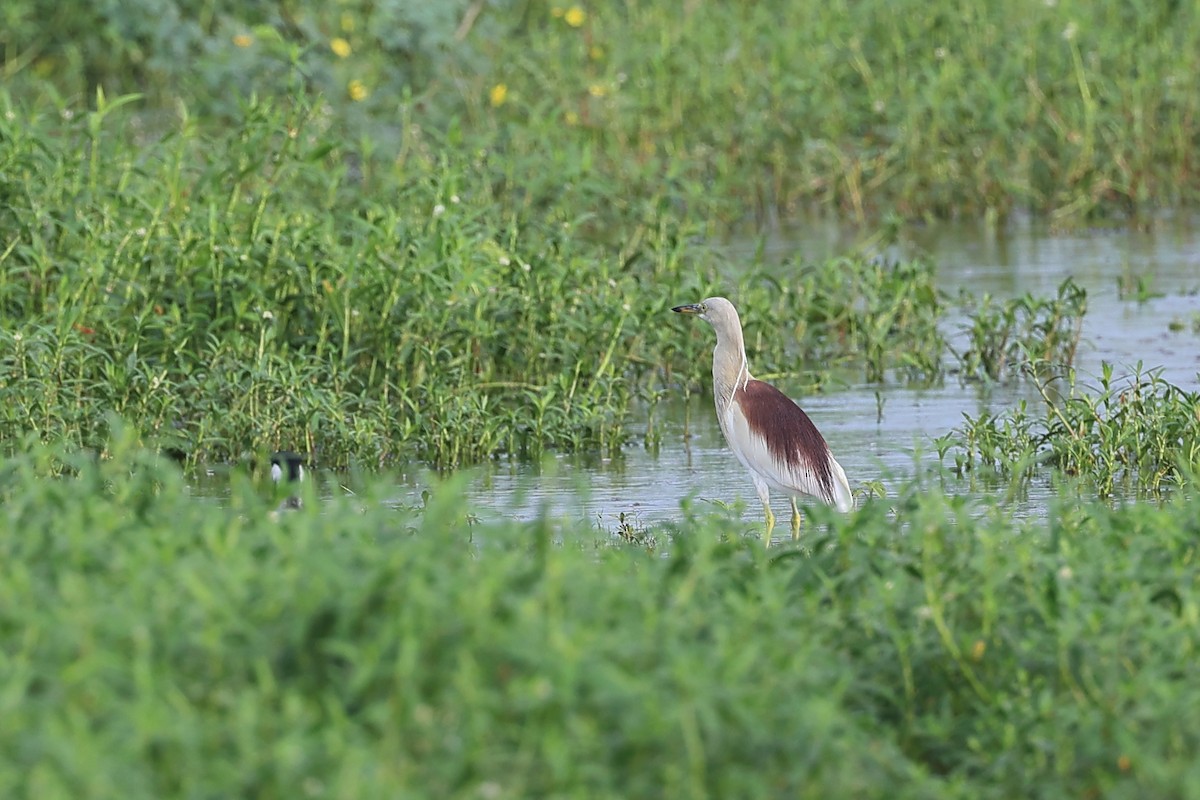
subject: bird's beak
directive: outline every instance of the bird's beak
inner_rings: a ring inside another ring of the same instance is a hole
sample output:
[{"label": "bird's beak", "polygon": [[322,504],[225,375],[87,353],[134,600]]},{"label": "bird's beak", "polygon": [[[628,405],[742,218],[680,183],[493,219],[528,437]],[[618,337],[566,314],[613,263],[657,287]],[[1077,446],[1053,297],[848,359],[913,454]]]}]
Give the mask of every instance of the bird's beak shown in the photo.
[{"label": "bird's beak", "polygon": [[672,311],[679,313],[697,315],[701,313],[702,309],[700,304],[688,304],[677,306],[672,308]]}]

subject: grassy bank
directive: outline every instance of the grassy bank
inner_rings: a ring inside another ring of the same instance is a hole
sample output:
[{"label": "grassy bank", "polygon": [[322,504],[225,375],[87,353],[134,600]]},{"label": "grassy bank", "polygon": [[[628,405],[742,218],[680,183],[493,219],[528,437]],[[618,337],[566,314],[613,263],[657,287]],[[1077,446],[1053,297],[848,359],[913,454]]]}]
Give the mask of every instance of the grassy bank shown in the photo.
[{"label": "grassy bank", "polygon": [[82,112],[98,84],[113,94],[144,92],[148,108],[172,113],[181,101],[201,120],[237,116],[238,97],[321,96],[341,139],[384,164],[419,141],[432,139],[448,149],[492,153],[487,170],[509,198],[533,207],[559,202],[615,218],[648,201],[665,202],[708,220],[766,219],[816,205],[862,219],[894,212],[906,217],[1008,214],[1014,207],[1049,213],[1063,225],[1196,202],[1197,119],[1200,114],[1200,23],[1194,3],[1135,9],[1115,0],[1023,3],[1019,11],[991,3],[906,2],[709,4],[450,0],[444,3],[300,3],[274,8],[223,2],[175,4],[166,15],[133,5],[58,4],[51,15],[33,0],[8,3],[1,41],[5,82],[21,101]]},{"label": "grassy bank", "polygon": [[[946,497],[934,486],[912,486],[847,518],[824,516],[806,532],[810,556],[782,549],[765,558],[754,527],[719,511],[682,511],[678,525],[649,532],[655,549],[629,546],[582,521],[470,525],[458,486],[440,485],[419,512],[380,504],[386,485],[270,521],[270,503],[239,478],[224,508],[190,498],[175,468],[119,441],[101,464],[39,448],[2,466],[0,537],[0,791],[7,797],[360,797],[656,797],[661,796],[940,797],[1193,796],[1200,788],[1195,758],[1197,687],[1187,667],[1197,651],[1196,503],[1179,498],[1162,507],[1065,502],[1043,520],[1014,522],[997,507]],[[66,458],[74,477],[45,478],[48,464]]]}]

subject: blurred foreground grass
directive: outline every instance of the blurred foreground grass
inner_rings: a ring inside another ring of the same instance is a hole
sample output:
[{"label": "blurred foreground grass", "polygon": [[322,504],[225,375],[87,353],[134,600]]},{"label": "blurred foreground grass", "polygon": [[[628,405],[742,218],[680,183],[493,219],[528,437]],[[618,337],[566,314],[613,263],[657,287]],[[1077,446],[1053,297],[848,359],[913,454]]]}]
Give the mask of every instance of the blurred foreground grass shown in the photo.
[{"label": "blurred foreground grass", "polygon": [[[719,511],[683,509],[678,524],[650,531],[651,548],[629,546],[583,522],[545,520],[470,525],[458,483],[439,485],[421,510],[388,507],[382,479],[356,498],[336,498],[273,522],[252,483],[236,479],[226,505],[190,498],[176,469],[119,441],[102,463],[39,447],[0,466],[0,795],[13,798],[154,797],[808,797],[1190,797],[1199,792],[1200,687],[1190,671],[1200,645],[1200,506],[1180,495],[1161,506],[1057,502],[1044,519],[1016,521],[989,502],[948,497],[933,485],[910,484],[890,503],[873,501],[848,518],[816,511],[805,551],[762,551],[747,523]],[[46,477],[54,463],[71,465],[73,478]]]}]

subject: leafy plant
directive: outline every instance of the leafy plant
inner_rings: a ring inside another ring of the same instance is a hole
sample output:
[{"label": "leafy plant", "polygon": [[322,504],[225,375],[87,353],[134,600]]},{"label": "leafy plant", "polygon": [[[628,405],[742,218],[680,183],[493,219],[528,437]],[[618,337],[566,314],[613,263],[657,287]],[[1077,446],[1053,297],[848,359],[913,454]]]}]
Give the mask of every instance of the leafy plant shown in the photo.
[{"label": "leafy plant", "polygon": [[1057,388],[1052,381],[1034,380],[1046,404],[1045,416],[1032,415],[1024,403],[1006,414],[967,417],[962,427],[956,430],[960,450],[955,457],[959,471],[987,467],[1018,478],[1030,476],[1038,465],[1053,466],[1064,474],[1083,477],[1100,497],[1109,497],[1119,488],[1158,493],[1188,483],[1200,468],[1200,393],[1189,392],[1163,380],[1159,371],[1143,372],[1141,364],[1128,380],[1114,380],[1112,366],[1105,363],[1097,390],[1087,392],[1079,390],[1072,371],[1065,391]]},{"label": "leafy plant", "polygon": [[1072,368],[1087,307],[1087,292],[1069,277],[1059,285],[1056,298],[1038,298],[1029,293],[1014,299],[998,303],[986,294],[979,300],[964,292],[960,300],[971,324],[963,328],[969,343],[964,351],[956,354],[963,379],[1003,380],[1013,375],[1025,374],[1027,364],[1038,364],[1061,372]]}]

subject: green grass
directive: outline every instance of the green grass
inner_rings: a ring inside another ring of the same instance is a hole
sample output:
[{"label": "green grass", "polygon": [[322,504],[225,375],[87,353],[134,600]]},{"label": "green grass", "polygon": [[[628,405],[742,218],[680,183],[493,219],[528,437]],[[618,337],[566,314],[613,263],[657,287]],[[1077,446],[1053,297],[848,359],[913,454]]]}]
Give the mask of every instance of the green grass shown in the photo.
[{"label": "green grass", "polygon": [[[1015,522],[996,504],[947,496],[934,485],[911,484],[891,501],[871,501],[849,518],[819,512],[804,541],[811,553],[782,549],[765,558],[754,526],[719,511],[683,508],[677,524],[648,532],[654,548],[627,545],[582,521],[468,524],[460,481],[437,486],[421,511],[388,508],[384,482],[271,522],[268,503],[246,479],[235,479],[226,505],[190,498],[176,469],[120,438],[102,462],[40,447],[5,463],[0,480],[4,524],[0,533],[0,792],[6,797],[526,797],[794,796],[807,797],[1186,797],[1200,791],[1195,720],[1200,694],[1188,669],[1197,652],[1197,504],[1182,497],[1161,506],[1055,502],[1044,519]],[[73,478],[46,477],[52,464],[69,464]]]},{"label": "green grass", "polygon": [[0,332],[0,449],[9,450],[27,434],[99,449],[107,437],[108,414],[135,421],[149,445],[186,454],[189,463],[226,461],[271,448],[302,449],[326,466],[379,465],[415,458],[445,469],[504,454],[536,457],[547,448],[614,453],[630,441],[627,421],[666,394],[709,384],[701,364],[712,344],[703,332],[679,325],[668,308],[716,294],[732,296],[742,309],[750,357],[762,375],[800,375],[814,387],[843,381],[930,383],[944,378],[949,351],[941,330],[953,304],[966,305],[976,345],[958,357],[961,373],[998,372],[1019,346],[1069,365],[1086,303],[1082,289],[1064,287],[1056,301],[1030,297],[1008,303],[1000,315],[966,295],[952,302],[937,286],[933,264],[848,257],[814,263],[800,252],[769,268],[759,256],[734,269],[688,222],[665,209],[627,221],[627,235],[615,246],[586,213],[512,206],[469,153],[464,161],[429,146],[416,146],[391,168],[345,166],[352,153],[308,104],[247,103],[236,125],[208,133],[189,120],[149,142],[121,127],[133,118],[128,98],[99,99],[96,112],[69,120],[9,105],[0,125],[0,156],[6,169],[4,224],[14,235],[0,256],[0,308],[12,324]]},{"label": "green grass", "polygon": [[[723,292],[742,305],[754,362],[770,373],[812,371],[822,384],[834,369],[869,380],[936,380],[945,345],[937,326],[945,304],[928,263],[882,264],[858,258],[815,264],[797,256],[784,274],[753,266],[734,276],[692,229],[670,216],[633,227],[630,239],[615,249],[562,209],[534,212],[501,205],[486,176],[429,148],[416,150],[392,170],[349,173],[345,145],[330,137],[313,108],[248,104],[239,123],[220,133],[204,133],[187,121],[159,140],[138,144],[120,127],[131,114],[122,97],[68,123],[33,112],[0,121],[8,203],[0,213],[13,236],[0,258],[0,308],[12,324],[0,333],[0,442],[19,442],[27,432],[98,449],[107,436],[108,412],[135,421],[154,446],[186,452],[191,463],[234,459],[249,451],[283,447],[309,451],[324,465],[386,464],[402,456],[449,468],[503,453],[537,456],[545,448],[615,452],[629,440],[626,424],[634,403],[678,388],[679,378],[708,384],[694,367],[712,345],[702,333],[679,325],[668,308]],[[887,344],[902,330],[913,345],[900,353]]]},{"label": "green grass", "polygon": [[298,90],[324,98],[325,116],[364,157],[386,164],[413,144],[430,140],[499,156],[484,168],[514,201],[532,208],[560,202],[610,218],[659,199],[695,210],[703,220],[765,219],[815,205],[863,220],[895,212],[906,217],[988,216],[999,221],[1015,209],[1032,209],[1067,227],[1106,217],[1146,222],[1158,208],[1195,203],[1200,28],[1194,3],[1171,3],[1142,8],[1113,0],[1029,2],[1018,13],[994,3],[902,2],[817,3],[776,0],[749,5],[597,2],[577,5],[546,0],[423,4],[394,0],[256,7],[224,1],[178,4],[168,16],[138,4],[56,6],[51,15],[33,0],[8,3],[0,40],[4,81],[20,99],[82,113],[81,102],[102,85],[112,96],[141,91],[152,110],[173,113],[180,102],[202,118],[237,115],[238,97],[285,97]]},{"label": "green grass", "polygon": [[[548,448],[615,453],[631,441],[627,423],[669,393],[702,386],[707,337],[676,325],[666,309],[719,292],[739,302],[755,368],[819,387],[845,382],[939,381],[950,366],[960,377],[1002,379],[1030,357],[1070,366],[1085,305],[1082,292],[996,304],[965,296],[971,346],[949,357],[941,323],[953,302],[937,291],[932,264],[790,257],[783,268],[726,263],[708,243],[731,224],[824,203],[864,219],[1007,212],[1014,205],[1058,211],[1057,222],[1190,200],[1157,187],[1189,187],[1193,103],[1190,7],[1139,17],[1132,29],[1118,9],[1042,3],[1025,16],[992,9],[772,4],[678,10],[659,5],[447,4],[437,11],[396,3],[238,11],[220,4],[186,7],[164,22],[133,7],[84,9],[49,23],[26,1],[6,6],[5,89],[0,98],[0,222],[10,234],[0,250],[0,310],[11,323],[0,334],[0,451],[27,435],[100,449],[111,412],[137,423],[150,446],[184,452],[191,463],[224,461],[278,446],[303,450],[328,467],[416,459],[447,469],[503,454],[535,457]],[[366,97],[346,94],[351,79],[371,88]],[[237,81],[256,74],[255,94]]]}]

